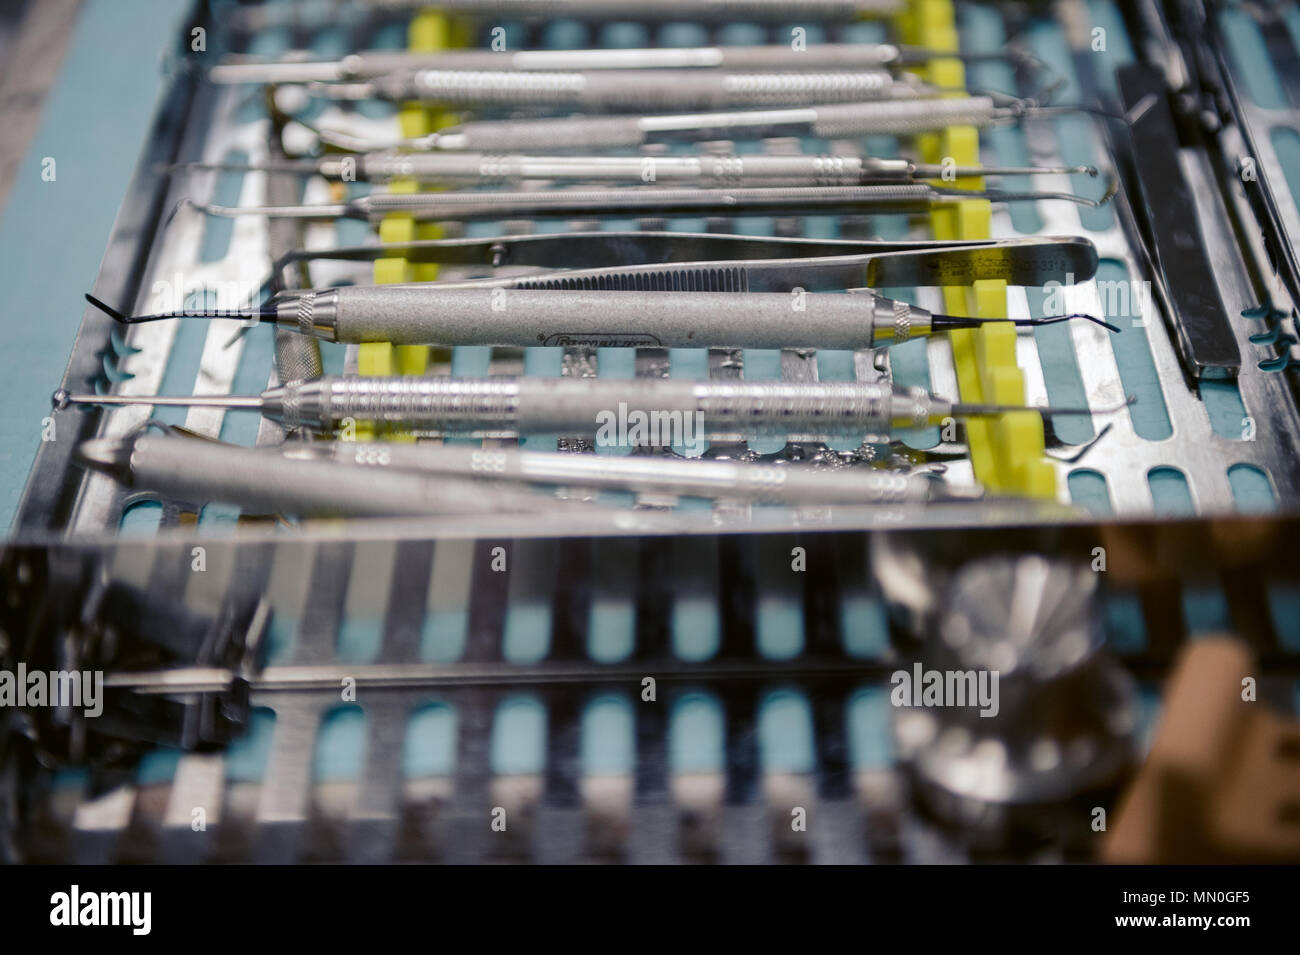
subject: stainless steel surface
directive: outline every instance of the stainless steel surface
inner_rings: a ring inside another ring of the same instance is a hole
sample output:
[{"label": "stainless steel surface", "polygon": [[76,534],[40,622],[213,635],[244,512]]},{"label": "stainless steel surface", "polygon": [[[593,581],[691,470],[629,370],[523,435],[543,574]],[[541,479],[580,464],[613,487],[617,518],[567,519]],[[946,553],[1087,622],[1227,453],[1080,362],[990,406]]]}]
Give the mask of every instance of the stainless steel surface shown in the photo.
[{"label": "stainless steel surface", "polygon": [[[1106,217],[1051,203],[993,210],[994,236],[1086,236],[1106,270],[1057,292],[1064,310],[1109,315],[1149,344],[1155,380],[1139,382],[1169,415],[1169,437],[1145,438],[1150,399],[1118,414],[1098,441],[1064,451],[1048,430],[1061,504],[1071,499],[1075,471],[1102,476],[1114,521],[1048,501],[964,500],[975,479],[962,431],[831,451],[824,413],[851,411],[927,424],[959,395],[952,344],[936,335],[923,352],[711,349],[693,372],[663,347],[640,347],[630,356],[577,343],[545,355],[513,347],[427,354],[428,373],[400,385],[362,375],[356,347],[342,361],[346,373],[272,392],[294,418],[426,412],[512,427],[464,449],[387,442],[264,449],[299,463],[328,455],[379,454],[353,485],[404,475],[382,461],[470,458],[480,471],[510,466],[514,426],[552,430],[558,448],[591,451],[587,416],[660,387],[686,411],[726,402],[728,433],[703,462],[720,494],[706,509],[667,509],[695,477],[658,472],[634,458],[611,467],[639,491],[635,503],[612,513],[577,505],[538,515],[457,513],[426,519],[308,522],[288,533],[245,515],[228,540],[174,497],[165,501],[158,535],[142,540],[116,533],[126,506],[148,495],[101,478],[69,480],[43,456],[29,507],[44,509],[56,484],[71,501],[37,513],[5,553],[5,633],[57,633],[45,646],[107,651],[139,630],[130,615],[100,621],[92,595],[108,581],[144,588],[146,607],[218,607],[230,593],[264,597],[281,656],[260,670],[181,661],[173,668],[111,666],[115,687],[167,705],[201,707],[246,686],[251,706],[276,712],[262,775],[248,776],[237,752],[185,753],[168,781],[146,782],[100,766],[46,798],[48,773],[26,792],[38,819],[21,848],[26,859],[49,861],[493,861],[1089,861],[1073,835],[1141,737],[1171,653],[1201,625],[1187,609],[1207,583],[1223,591],[1223,619],[1260,652],[1262,693],[1292,702],[1297,668],[1284,595],[1293,593],[1298,418],[1289,376],[1247,359],[1237,386],[1248,422],[1232,437],[1214,393],[1184,380],[1157,295],[1136,322],[1113,308],[1115,264],[1137,283],[1150,277],[1122,192]],[[110,253],[99,296],[138,313],[160,310],[158,282],[184,296],[238,275],[217,301],[243,305],[289,246],[327,247],[360,241],[316,223],[299,240],[254,217],[236,221],[229,250],[207,260],[200,250],[212,224],[178,199],[208,196],[215,177],[178,178],[150,201],[173,215],[124,219],[124,240],[144,250],[135,269]],[[1225,188],[1215,156],[1181,154],[1229,315],[1288,295],[1249,225],[1250,193]],[[997,720],[941,712],[934,735],[899,733],[911,765],[896,764],[888,736],[890,671],[918,659],[971,668],[996,659],[1008,673]],[[108,356],[122,396],[157,394],[192,327],[168,321],[135,326],[114,342],[104,317],[89,312],[67,384],[77,391],[99,383],[84,370]],[[152,156],[130,196],[172,161],[266,158],[267,122],[245,120],[239,90],[199,88],[179,141]],[[939,477],[959,500],[938,506],[883,501],[855,508],[804,496],[793,506],[759,507],[742,484],[834,459],[844,492],[916,488]],[[231,320],[210,323],[194,390],[202,396],[186,425],[220,436],[241,350],[270,344]],[[1075,322],[1066,336],[1091,409],[1119,406],[1126,394],[1115,343],[1102,328]],[[346,677],[361,685],[364,752],[353,778],[321,778],[318,759]],[[1024,126],[1030,161],[1065,166],[1087,144],[1106,173],[1122,173],[1101,130],[1039,119]],[[433,701],[454,712],[450,763],[424,774],[404,771],[413,714]],[[703,697],[715,705],[717,764],[683,770],[672,747],[708,735],[679,728],[679,707]],[[504,713],[522,691],[533,693],[542,720],[528,765],[502,765],[492,739],[521,737]],[[1045,403],[1064,375],[1032,332],[1015,339],[1030,404]],[[150,412],[126,405],[84,419],[58,413],[59,432],[114,440],[135,432]],[[1243,463],[1265,474],[1277,517],[1212,519],[1242,506],[1227,470]],[[371,257],[314,260],[289,289],[372,281]],[[600,456],[567,452],[541,470],[581,505]],[[772,756],[770,710],[794,698],[798,716],[777,726],[808,731],[803,761]],[[1155,467],[1182,471],[1195,515],[1173,519],[1150,485]],[[320,125],[345,128],[354,141],[398,136],[394,121],[327,108]],[[448,254],[440,281],[478,280],[495,255],[480,243]],[[757,225],[726,218],[710,230],[762,228],[780,234],[827,227],[808,206]],[[545,127],[543,149],[562,131],[635,143],[621,118]],[[841,216],[835,229],[921,237],[923,221]],[[630,757],[613,768],[591,759],[588,745],[612,726],[626,727]],[[532,262],[511,262],[506,242],[498,280],[545,280],[518,271],[569,263],[541,242]],[[238,206],[292,205],[257,173],[244,176]],[[741,441],[752,419],[774,416],[798,438],[773,445]],[[171,476],[218,483],[218,462],[181,455],[170,459]],[[1274,361],[1292,345],[1249,341],[1258,324],[1234,324],[1245,357]],[[503,804],[520,823],[507,838],[489,843],[483,813]],[[893,111],[869,128],[909,135],[937,120]],[[1094,601],[1142,607],[1138,642]],[[1125,668],[1143,680],[1144,704],[1097,647],[1102,628]],[[981,125],[1010,116],[979,100],[943,100]],[[934,400],[894,392],[921,359]],[[1039,311],[1037,282],[1008,296],[1013,318]],[[807,808],[814,823],[803,842],[788,830],[791,806]],[[1025,818],[1038,839],[1027,848],[998,834]],[[652,672],[662,681],[655,706],[639,701],[640,679]],[[629,708],[626,722],[589,709],[612,695]],[[193,832],[187,811],[213,806],[211,834]],[[918,288],[916,308],[942,312],[936,289]],[[338,200],[313,178],[302,201]],[[1064,175],[1040,175],[1034,185],[1066,192]],[[258,443],[281,445],[283,432],[264,423]],[[1100,546],[1110,562],[1105,574],[1085,569]],[[206,548],[207,571],[192,572],[193,548]],[[1075,60],[1095,63],[1085,29]],[[863,127],[820,126],[818,132],[859,136]],[[793,571],[794,548],[806,550],[807,573]],[[1274,170],[1269,185],[1285,200],[1285,178]],[[491,566],[497,545],[508,555],[508,570]],[[861,142],[824,147],[862,153]]]},{"label": "stainless steel surface", "polygon": [[946,177],[950,179],[998,175],[1070,174],[1090,172],[1087,167],[1053,168],[1009,168],[918,163],[904,159],[839,154],[778,156],[707,153],[701,156],[587,156],[457,153],[384,151],[284,163],[285,171],[316,171],[333,178],[378,182],[412,178],[427,184],[495,185],[530,179],[622,182],[629,185],[650,182],[691,182],[703,185],[778,184],[842,185],[862,184],[874,181]]},{"label": "stainless steel surface", "polygon": [[[733,291],[583,291],[570,293],[499,287],[447,289],[431,286],[356,286],[305,296],[279,303],[278,323],[330,341],[409,344],[625,347],[707,347],[763,348],[802,347],[846,349],[887,346],[931,333],[930,313],[873,294],[843,295],[815,293],[746,292],[740,283]],[[798,320],[798,333],[789,331],[791,319]]]},{"label": "stainless steel surface", "polygon": [[375,193],[342,203],[247,207],[194,203],[194,208],[211,215],[234,218],[252,216],[319,219],[348,218],[376,220],[391,214],[410,214],[418,221],[461,221],[548,216],[595,216],[725,214],[759,215],[834,209],[843,212],[879,212],[922,213],[934,206],[980,197],[997,201],[1064,201],[1086,206],[1105,204],[1109,196],[1097,201],[1067,191],[1013,193],[994,190],[971,192],[917,183],[881,185],[708,188],[647,187],[568,189],[548,192],[508,191],[408,193]]},{"label": "stainless steel surface", "polygon": [[794,107],[818,104],[853,103],[875,100],[908,100],[939,95],[939,91],[907,75],[900,77],[883,70],[820,72],[733,72],[725,70],[635,70],[572,72],[432,69],[385,74],[360,83],[308,83],[310,93],[329,99],[362,100],[377,97],[395,102],[414,101],[469,108],[573,108],[588,112],[718,110],[751,107]]},{"label": "stainless steel surface", "polygon": [[758,503],[821,504],[922,502],[943,496],[939,483],[929,476],[851,468],[851,455],[827,456],[814,466],[752,464],[741,461],[690,459],[665,454],[622,457],[444,446],[414,446],[385,443],[323,442],[295,451],[360,466],[405,470],[455,477],[473,477],[560,486],[576,486],[654,494],[744,500]]},{"label": "stainless steel surface", "polygon": [[[901,757],[915,772],[921,795],[937,813],[998,845],[1021,823],[1016,814],[1038,807],[1067,804],[1113,784],[1135,756],[1139,718],[1136,686],[1129,675],[1099,654],[1103,637],[1096,605],[1096,574],[1085,565],[1072,566],[1036,555],[983,558],[962,567],[932,610],[939,618],[920,653],[923,673],[999,675],[990,694],[982,682],[972,703],[976,682],[954,684],[968,697],[958,706],[940,693],[941,706],[916,705],[909,699],[895,711],[894,731]],[[1057,825],[1073,829],[1066,810]]]},{"label": "stainless steel surface", "polygon": [[[285,383],[256,396],[212,396],[56,395],[60,403],[130,405],[138,401],[163,406],[198,402],[199,407],[257,409],[292,431],[300,426],[330,432],[358,420],[405,430],[487,434],[502,432],[568,433],[609,431],[609,444],[624,444],[634,426],[672,433],[669,443],[694,440],[706,434],[847,435],[866,442],[888,436],[892,427],[921,427],[956,416],[1005,413],[1009,408],[951,402],[919,390],[874,383],[693,382],[688,380],[650,379],[643,380],[542,378],[342,377]],[[1087,410],[1051,409],[1053,413],[1088,414]]]},{"label": "stainless steel surface", "polygon": [[541,50],[518,51],[448,50],[429,52],[375,50],[352,53],[338,60],[289,60],[267,61],[239,56],[226,59],[209,71],[208,78],[217,83],[285,83],[366,79],[401,70],[432,69],[557,71],[562,70],[624,70],[726,68],[777,70],[867,69],[892,66],[903,60],[903,50],[894,44],[820,43],[798,50],[789,45],[676,48]]},{"label": "stainless steel surface", "polygon": [[[811,135],[825,139],[844,139],[872,135],[914,135],[956,124],[968,124],[984,127],[1013,116],[1011,111],[997,106],[990,97],[975,96],[951,99],[818,105],[798,108],[635,116],[587,117],[500,121],[472,121],[422,137],[414,144],[436,149],[488,151],[557,151],[640,146],[661,141],[772,137],[786,135]],[[364,144],[364,137],[349,137],[345,141]]]},{"label": "stainless steel surface", "polygon": [[146,434],[125,439],[97,439],[83,444],[77,453],[86,465],[113,475],[128,486],[144,489],[200,506],[212,501],[236,505],[254,513],[312,516],[377,517],[495,511],[536,512],[546,508],[571,509],[575,507],[524,491],[397,471],[367,473],[359,469],[339,467],[308,454],[245,448],[217,442]]}]

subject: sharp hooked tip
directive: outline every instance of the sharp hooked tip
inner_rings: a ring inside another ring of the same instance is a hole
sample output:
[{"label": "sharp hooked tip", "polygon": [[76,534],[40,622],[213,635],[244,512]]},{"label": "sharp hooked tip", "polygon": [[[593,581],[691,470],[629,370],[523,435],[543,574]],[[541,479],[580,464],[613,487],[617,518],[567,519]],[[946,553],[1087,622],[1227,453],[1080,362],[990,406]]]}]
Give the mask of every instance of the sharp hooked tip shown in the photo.
[{"label": "sharp hooked tip", "polygon": [[1114,333],[1119,333],[1122,329],[1099,317],[1086,313],[1072,313],[1064,315],[1017,319],[997,318],[972,318],[936,313],[932,313],[932,320],[945,326],[956,328],[976,328],[986,324],[1010,323],[1019,327],[1038,326],[1046,326],[1076,319],[1086,320],[1105,328]]},{"label": "sharp hooked tip", "polygon": [[1119,188],[1119,184],[1117,178],[1111,177],[1106,190],[1102,197],[1095,202],[1096,207],[1104,206],[1112,200],[1117,195]]},{"label": "sharp hooked tip", "polygon": [[86,301],[96,308],[108,315],[120,324],[131,324],[132,320],[123,313],[105,303],[89,293],[85,293],[85,297]]},{"label": "sharp hooked tip", "polygon": [[132,325],[174,319],[203,318],[229,318],[255,322],[274,317],[274,308],[258,307],[243,309],[201,309],[134,316],[129,316],[86,292],[85,298],[93,306],[108,315],[121,325]]},{"label": "sharp hooked tip", "polygon": [[1077,415],[1112,414],[1123,410],[1137,403],[1137,394],[1130,394],[1120,403],[1112,406],[1094,409],[1085,407],[1080,408],[1062,407],[1033,408],[1045,415]]},{"label": "sharp hooked tip", "polygon": [[1084,406],[1048,406],[959,403],[952,405],[952,414],[959,416],[992,416],[1025,411],[1031,411],[1047,417],[1059,415],[1084,416],[1111,414],[1120,411],[1137,402],[1137,395],[1129,395],[1124,402],[1113,407],[1095,408]]},{"label": "sharp hooked tip", "polygon": [[1071,314],[1021,320],[1026,324],[1037,326],[1044,326],[1076,319],[1086,320],[1107,329],[1113,333],[1118,333],[1122,330],[1117,326],[1099,317],[1086,313],[1071,313]]}]

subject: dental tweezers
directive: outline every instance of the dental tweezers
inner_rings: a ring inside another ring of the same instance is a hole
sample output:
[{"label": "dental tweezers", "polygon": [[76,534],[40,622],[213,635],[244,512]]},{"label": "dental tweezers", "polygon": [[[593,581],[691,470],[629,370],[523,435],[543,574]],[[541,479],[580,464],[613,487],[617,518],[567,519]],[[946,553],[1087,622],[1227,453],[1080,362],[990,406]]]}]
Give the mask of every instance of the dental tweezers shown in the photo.
[{"label": "dental tweezers", "polygon": [[860,286],[965,285],[980,279],[1004,279],[1011,285],[1028,286],[1086,281],[1097,271],[1097,251],[1089,240],[1077,236],[974,240],[871,240],[819,239],[684,232],[611,230],[423,240],[289,251],[274,264],[271,290],[281,288],[274,276],[295,263],[320,259],[367,262],[399,255],[413,263],[481,267],[528,267],[564,271],[493,280],[522,287],[548,280],[584,279],[598,270],[615,269],[629,272],[671,266],[660,281],[646,275],[643,287],[662,284],[699,290],[717,289],[714,285],[691,283],[690,275],[703,271],[697,263],[733,262],[744,270],[745,286],[751,290],[786,291],[798,286],[819,292]]}]

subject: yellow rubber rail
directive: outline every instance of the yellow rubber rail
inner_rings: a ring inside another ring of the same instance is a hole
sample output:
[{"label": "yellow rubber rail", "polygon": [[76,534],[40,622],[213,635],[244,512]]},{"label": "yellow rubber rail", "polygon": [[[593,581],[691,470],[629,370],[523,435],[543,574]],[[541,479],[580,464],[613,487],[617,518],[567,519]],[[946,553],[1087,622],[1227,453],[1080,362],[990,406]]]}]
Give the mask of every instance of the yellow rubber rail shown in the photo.
[{"label": "yellow rubber rail", "polygon": [[[1052,500],[1057,496],[1056,473],[1044,456],[1045,443],[1042,417],[1035,412],[1018,412],[965,422],[975,477],[990,490]],[[1016,332],[1014,326],[994,323],[978,329],[953,331],[950,335],[961,397],[964,401],[1009,404],[1025,404],[1024,376],[1016,361]],[[912,0],[897,22],[903,42],[941,51],[958,51],[959,41],[952,0]],[[991,202],[974,199],[945,204],[931,213],[931,227],[936,239],[982,239],[991,237]],[[996,318],[1007,317],[1006,281],[983,280],[966,287],[944,288],[946,310],[957,315]],[[958,166],[979,164],[979,130],[971,126],[950,126],[940,132],[917,137],[922,160],[937,164],[949,156]],[[922,73],[935,85],[958,89],[965,88],[964,64],[957,58],[940,58],[929,61]],[[983,190],[983,178],[966,178],[940,185]]]},{"label": "yellow rubber rail", "polygon": [[[421,375],[427,371],[431,358],[431,347],[422,345],[395,346],[390,343],[361,343],[358,352],[358,370],[361,375]],[[414,16],[408,29],[408,48],[419,53],[465,45],[470,35],[467,22],[456,20],[439,11],[430,9]],[[406,103],[399,112],[401,135],[407,138],[418,137],[457,123],[455,114],[416,103]],[[443,229],[436,223],[417,224],[410,214],[397,213],[385,216],[379,224],[379,239],[385,243],[398,243],[443,237]],[[388,257],[374,261],[373,280],[378,284],[436,280],[439,268],[438,264],[413,264],[404,257]],[[393,192],[415,192],[421,187],[413,180],[394,180],[389,187]],[[373,428],[358,424],[357,440],[374,438]],[[392,440],[414,440],[410,435],[386,434]]]}]

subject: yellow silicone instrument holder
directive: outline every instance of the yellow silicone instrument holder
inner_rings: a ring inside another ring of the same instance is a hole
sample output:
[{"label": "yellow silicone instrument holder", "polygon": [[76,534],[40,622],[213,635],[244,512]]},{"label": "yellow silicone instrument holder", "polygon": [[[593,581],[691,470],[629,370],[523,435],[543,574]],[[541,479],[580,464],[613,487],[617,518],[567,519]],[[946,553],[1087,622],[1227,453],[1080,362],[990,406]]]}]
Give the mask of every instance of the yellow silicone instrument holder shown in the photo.
[{"label": "yellow silicone instrument holder", "polygon": [[[1058,492],[1055,471],[1045,457],[1043,418],[1035,412],[1018,412],[965,421],[975,478],[992,491],[1054,500]],[[992,324],[976,329],[949,332],[961,397],[964,401],[1020,405],[1025,403],[1024,376],[1016,361],[1016,329],[1010,324]],[[903,42],[937,50],[957,52],[959,42],[952,0],[913,0],[897,21]],[[939,205],[930,215],[932,230],[936,239],[985,239],[991,237],[991,203],[987,200],[973,199]],[[1008,316],[1005,280],[981,280],[968,287],[946,287],[943,292],[948,313],[996,319]],[[979,161],[979,132],[974,126],[950,126],[939,132],[916,137],[921,159],[934,164],[949,156],[958,165],[977,165]],[[934,85],[959,89],[965,86],[964,65],[959,59],[931,59],[921,72]],[[983,178],[970,177],[937,185],[979,190],[984,188]]]},{"label": "yellow silicone instrument holder", "polygon": [[[358,372],[362,375],[422,375],[428,370],[431,357],[431,347],[423,345],[394,345],[386,342],[362,343],[358,350]],[[412,19],[408,31],[408,48],[418,53],[465,45],[470,35],[467,22],[455,20],[439,11],[430,9],[421,12]],[[454,124],[458,120],[453,113],[415,103],[406,103],[399,112],[401,136],[415,138]],[[417,224],[410,214],[398,213],[385,216],[379,223],[379,240],[385,243],[399,243],[443,237],[443,230],[437,223]],[[439,268],[438,264],[414,264],[404,257],[387,257],[374,261],[373,280],[378,284],[436,280]],[[418,192],[419,184],[413,180],[394,180],[388,187],[395,193]],[[374,437],[373,427],[358,424],[357,440],[366,440]],[[410,435],[384,434],[392,440],[415,440]]]}]

